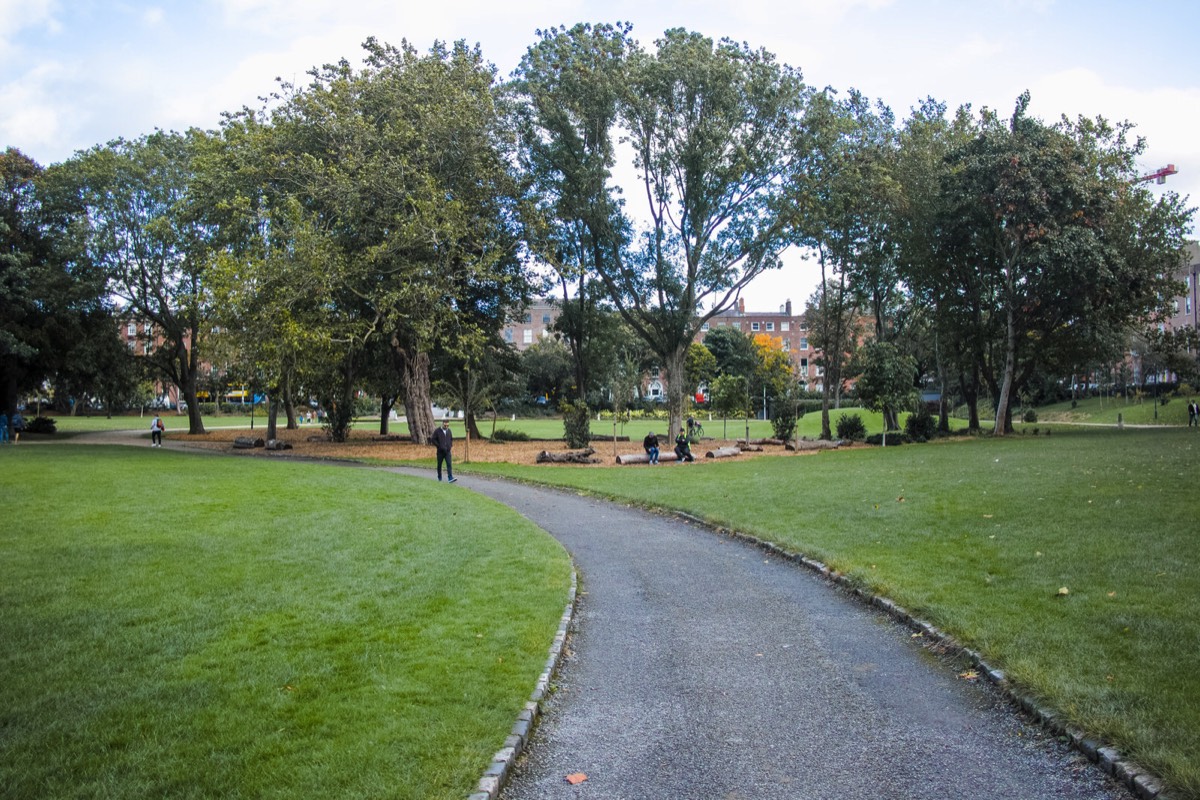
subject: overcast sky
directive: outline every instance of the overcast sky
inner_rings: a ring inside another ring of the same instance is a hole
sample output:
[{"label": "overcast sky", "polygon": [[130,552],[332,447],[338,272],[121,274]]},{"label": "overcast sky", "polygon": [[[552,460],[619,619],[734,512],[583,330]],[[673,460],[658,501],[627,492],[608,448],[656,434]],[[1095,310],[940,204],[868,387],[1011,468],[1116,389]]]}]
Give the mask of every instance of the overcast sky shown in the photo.
[{"label": "overcast sky", "polygon": [[[769,0],[693,1],[482,0],[162,0],[0,0],[0,147],[14,146],[44,165],[63,160],[75,151],[119,137],[136,137],[155,129],[216,128],[222,111],[235,110],[272,91],[276,77],[302,82],[309,68],[343,58],[357,64],[368,35],[393,44],[405,39],[422,51],[437,39],[476,42],[503,77],[510,74],[539,29],[582,22],[631,21],[635,38],[648,47],[666,28],[681,27],[766,48],[802,72],[810,85],[855,88],[888,104],[901,119],[924,97],[1010,112],[1019,93],[1032,91],[1031,112],[1047,121],[1081,114],[1135,122],[1148,143],[1143,172],[1173,163],[1180,172],[1155,191],[1174,190],[1200,204],[1200,68],[1194,46],[1200,27],[1200,4],[1193,0]],[[799,307],[814,289],[814,270],[791,256],[781,272],[759,279],[746,294],[748,310],[771,310],[790,298]]]}]

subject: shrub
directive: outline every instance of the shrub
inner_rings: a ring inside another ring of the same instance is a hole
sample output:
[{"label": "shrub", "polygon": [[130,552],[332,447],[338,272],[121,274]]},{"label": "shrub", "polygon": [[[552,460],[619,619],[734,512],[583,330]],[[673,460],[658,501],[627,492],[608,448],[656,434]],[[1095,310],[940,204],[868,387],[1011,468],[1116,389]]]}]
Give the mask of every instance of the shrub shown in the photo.
[{"label": "shrub", "polygon": [[857,414],[842,414],[838,419],[836,423],[836,432],[839,439],[850,441],[859,441],[865,438],[866,434],[865,425],[861,417]]},{"label": "shrub", "polygon": [[797,424],[797,417],[795,404],[787,399],[776,403],[771,415],[771,423],[775,438],[786,441],[792,440]]},{"label": "shrub", "polygon": [[57,431],[56,422],[53,418],[41,416],[38,416],[26,421],[25,432],[39,434],[53,434]]},{"label": "shrub", "polygon": [[1036,411],[1032,408],[1027,408],[1024,413],[1022,418],[1024,422],[1029,423],[1036,423],[1038,418]]},{"label": "shrub", "polygon": [[492,441],[501,442],[527,442],[531,439],[526,432],[512,429],[497,428],[492,435]]},{"label": "shrub", "polygon": [[585,402],[573,403],[565,400],[560,406],[560,410],[563,414],[564,436],[568,446],[572,448],[582,448],[588,446],[590,439],[590,410]]},{"label": "shrub", "polygon": [[906,434],[912,441],[927,441],[935,437],[937,432],[937,422],[926,405],[922,404],[906,419],[904,428]]}]

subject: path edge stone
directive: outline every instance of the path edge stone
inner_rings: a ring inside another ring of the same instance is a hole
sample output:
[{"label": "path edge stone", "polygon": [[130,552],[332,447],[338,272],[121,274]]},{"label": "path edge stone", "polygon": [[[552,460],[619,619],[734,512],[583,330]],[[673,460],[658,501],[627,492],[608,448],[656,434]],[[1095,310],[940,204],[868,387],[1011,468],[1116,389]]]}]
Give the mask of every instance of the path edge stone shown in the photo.
[{"label": "path edge stone", "polygon": [[494,754],[490,763],[482,775],[474,792],[468,796],[468,800],[495,800],[505,783],[516,760],[527,745],[550,688],[553,677],[560,663],[569,628],[573,620],[577,598],[578,577],[576,565],[571,558],[571,574],[568,601],[564,610],[545,665],[525,706],[518,716],[502,748]]}]

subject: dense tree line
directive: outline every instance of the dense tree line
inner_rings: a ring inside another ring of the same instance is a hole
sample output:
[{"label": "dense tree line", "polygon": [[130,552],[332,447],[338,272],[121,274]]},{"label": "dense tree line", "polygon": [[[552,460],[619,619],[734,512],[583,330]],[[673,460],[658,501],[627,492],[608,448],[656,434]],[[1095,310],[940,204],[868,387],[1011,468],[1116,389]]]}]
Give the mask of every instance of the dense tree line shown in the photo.
[{"label": "dense tree line", "polygon": [[[162,132],[96,146],[45,170],[11,149],[0,160],[0,387],[5,410],[48,378],[97,391],[124,355],[111,318],[118,311],[152,323],[165,342],[146,361],[184,394],[193,432],[203,431],[197,399],[206,367],[261,392],[294,425],[297,403],[316,397],[327,411],[334,438],[345,438],[359,393],[382,398],[382,431],[393,405],[404,404],[414,441],[432,435],[431,402],[439,398],[467,411],[469,421],[507,395],[545,391],[584,417],[605,397],[624,402],[646,368],[663,371],[673,429],[701,382],[731,411],[758,394],[793,412],[798,384],[772,343],[711,333],[704,348],[691,345],[706,321],[734,306],[743,289],[792,247],[806,248],[821,265],[822,280],[805,313],[824,373],[823,434],[845,380],[860,372],[891,427],[922,379],[965,401],[978,428],[982,402],[1002,434],[1011,422],[1013,400],[1039,379],[1120,358],[1131,334],[1153,320],[1168,296],[1193,214],[1174,193],[1155,197],[1137,179],[1136,160],[1146,147],[1129,125],[1084,118],[1048,124],[1029,115],[1026,94],[1010,116],[925,100],[904,118],[855,91],[816,90],[765,50],[676,29],[643,47],[622,24],[541,31],[509,81],[500,80],[477,47],[436,43],[427,53],[368,40],[363,67],[344,61],[314,69],[305,84],[281,83],[262,106],[228,113],[217,131]],[[540,293],[559,294],[562,353],[536,347],[525,360],[568,365],[544,386],[522,385],[520,362],[499,334]]]}]

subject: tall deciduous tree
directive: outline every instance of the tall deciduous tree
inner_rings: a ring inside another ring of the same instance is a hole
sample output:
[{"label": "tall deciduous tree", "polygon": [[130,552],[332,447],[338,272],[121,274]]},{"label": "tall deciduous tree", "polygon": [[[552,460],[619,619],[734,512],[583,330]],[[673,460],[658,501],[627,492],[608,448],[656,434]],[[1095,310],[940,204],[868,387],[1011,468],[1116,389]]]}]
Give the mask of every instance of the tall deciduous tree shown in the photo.
[{"label": "tall deciduous tree", "polygon": [[985,361],[984,374],[996,400],[995,433],[1011,431],[1011,400],[1040,366],[1070,369],[1085,352],[1106,346],[1114,331],[1151,315],[1172,291],[1171,275],[1180,263],[1191,214],[1172,193],[1154,200],[1136,184],[1136,158],[1145,147],[1141,140],[1130,141],[1130,125],[1113,126],[1102,120],[1063,121],[1051,127],[1028,115],[1029,93],[1025,93],[1008,123],[985,113],[978,136],[950,156],[953,169],[943,187],[952,201],[945,204],[944,229],[957,260],[972,264],[992,290],[999,335],[992,358]]},{"label": "tall deciduous tree", "polygon": [[129,358],[117,340],[116,326],[104,297],[104,279],[82,249],[77,235],[78,197],[57,187],[40,165],[14,148],[0,152],[0,413],[13,414],[20,393],[36,390],[50,376],[72,384],[80,391],[100,395],[95,354],[101,352],[116,359]]},{"label": "tall deciduous tree", "polygon": [[205,432],[196,395],[198,369],[207,328],[204,276],[209,263],[211,230],[197,219],[187,200],[192,177],[192,157],[203,132],[176,133],[159,131],[135,140],[120,139],[81,153],[55,168],[56,178],[74,187],[83,210],[77,222],[87,226],[86,245],[88,257],[106,273],[109,291],[123,303],[125,313],[150,323],[166,343],[148,357],[162,375],[179,387],[188,405],[190,434]]},{"label": "tall deciduous tree", "polygon": [[[686,383],[685,353],[704,322],[730,306],[750,280],[778,265],[778,254],[789,242],[787,228],[779,213],[785,184],[791,180],[796,161],[793,148],[808,94],[797,71],[778,63],[768,52],[675,29],[667,31],[650,54],[628,41],[628,28],[580,28],[545,32],[526,60],[526,75],[534,65],[555,75],[580,62],[618,65],[579,74],[578,95],[596,103],[578,115],[565,80],[528,81],[521,87],[529,99],[531,129],[537,133],[526,142],[546,157],[538,161],[554,173],[546,183],[564,187],[588,223],[589,265],[598,274],[621,316],[654,353],[666,373],[672,430],[682,421]],[[611,175],[613,131],[619,123],[628,133],[645,210],[640,231],[626,209],[615,202]],[[581,170],[555,154],[585,153],[590,156]]]}]

